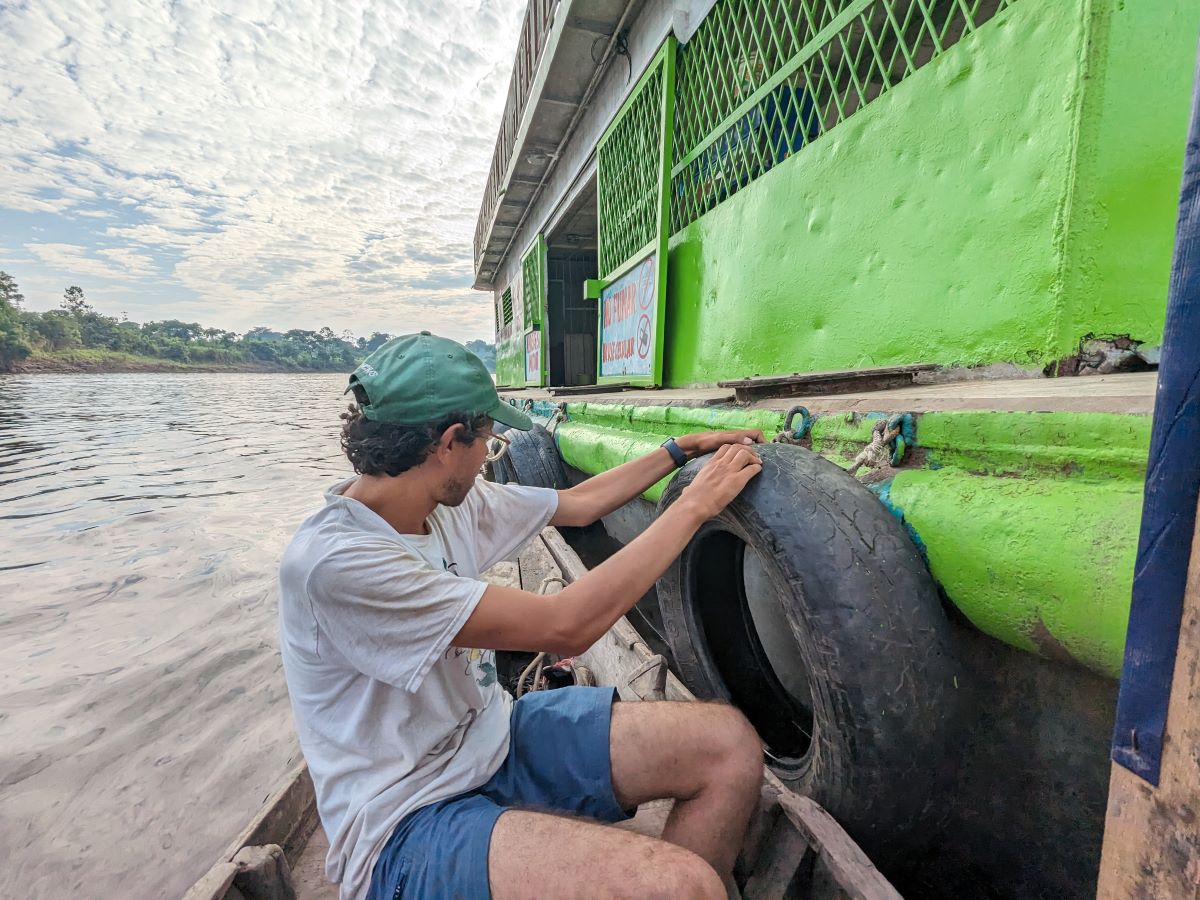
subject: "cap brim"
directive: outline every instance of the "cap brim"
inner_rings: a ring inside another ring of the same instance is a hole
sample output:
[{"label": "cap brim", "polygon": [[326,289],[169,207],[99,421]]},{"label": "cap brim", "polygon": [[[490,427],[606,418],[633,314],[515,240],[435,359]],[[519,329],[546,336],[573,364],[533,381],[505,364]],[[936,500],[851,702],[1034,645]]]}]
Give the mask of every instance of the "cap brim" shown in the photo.
[{"label": "cap brim", "polygon": [[486,414],[496,421],[521,431],[529,431],[533,426],[533,422],[528,415],[502,400],[498,401]]}]

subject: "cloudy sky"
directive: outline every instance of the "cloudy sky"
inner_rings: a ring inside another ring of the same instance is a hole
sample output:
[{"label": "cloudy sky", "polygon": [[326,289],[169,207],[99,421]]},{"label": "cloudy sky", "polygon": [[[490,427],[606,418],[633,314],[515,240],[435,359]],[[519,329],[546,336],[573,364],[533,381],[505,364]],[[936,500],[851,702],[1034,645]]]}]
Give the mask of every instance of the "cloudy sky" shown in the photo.
[{"label": "cloudy sky", "polygon": [[258,325],[395,333],[428,327],[462,340],[492,335],[490,296],[472,291],[471,239],[516,45],[525,0],[0,0],[0,268],[15,276],[32,310],[57,306],[66,285],[79,284],[99,311],[140,321],[175,317],[239,331]]}]

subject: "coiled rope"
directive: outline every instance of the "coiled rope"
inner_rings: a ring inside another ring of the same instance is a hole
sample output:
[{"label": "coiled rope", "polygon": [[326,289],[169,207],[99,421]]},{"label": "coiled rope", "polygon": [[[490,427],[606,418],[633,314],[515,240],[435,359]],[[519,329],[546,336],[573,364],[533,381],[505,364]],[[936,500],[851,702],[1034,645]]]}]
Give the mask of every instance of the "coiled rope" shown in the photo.
[{"label": "coiled rope", "polygon": [[[543,651],[538,653],[530,663],[522,672],[518,680],[516,697],[520,698],[526,692],[525,683],[530,674],[536,672],[528,690],[533,691],[538,690],[538,685],[542,678],[546,653]],[[558,583],[561,589],[565,589],[567,582],[559,576],[548,576],[539,584],[538,593],[543,595],[547,594],[547,589],[551,584]]]}]

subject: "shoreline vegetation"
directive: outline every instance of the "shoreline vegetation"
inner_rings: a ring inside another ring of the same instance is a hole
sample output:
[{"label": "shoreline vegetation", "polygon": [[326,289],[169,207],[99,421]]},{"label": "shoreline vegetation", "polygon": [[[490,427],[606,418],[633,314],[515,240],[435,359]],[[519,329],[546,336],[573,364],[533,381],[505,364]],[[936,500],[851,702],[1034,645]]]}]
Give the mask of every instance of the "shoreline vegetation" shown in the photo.
[{"label": "shoreline vegetation", "polygon": [[[0,373],[31,374],[150,372],[249,372],[254,373],[349,372],[393,335],[381,332],[357,339],[349,330],[338,334],[326,326],[314,332],[295,328],[281,332],[261,325],[242,334],[173,319],[141,324],[99,313],[88,302],[79,286],[67,287],[60,308],[39,313],[23,309],[24,298],[12,276],[0,270]],[[465,347],[480,357],[491,372],[495,373],[495,346],[484,341],[468,341]]]},{"label": "shoreline vegetation", "polygon": [[35,351],[19,362],[15,362],[6,370],[5,374],[94,374],[172,372],[185,373],[235,372],[242,373],[349,372],[342,367],[298,369],[264,362],[209,363],[183,362],[118,351],[81,348],[55,352]]}]

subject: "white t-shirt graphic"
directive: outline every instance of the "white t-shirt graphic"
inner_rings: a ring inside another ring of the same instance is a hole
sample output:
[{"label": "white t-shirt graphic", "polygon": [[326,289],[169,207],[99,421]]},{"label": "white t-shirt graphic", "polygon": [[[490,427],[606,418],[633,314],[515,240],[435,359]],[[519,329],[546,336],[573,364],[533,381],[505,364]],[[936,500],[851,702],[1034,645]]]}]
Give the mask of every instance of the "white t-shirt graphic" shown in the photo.
[{"label": "white t-shirt graphic", "polygon": [[400,818],[419,808],[483,785],[499,767],[508,750],[511,697],[497,682],[494,653],[449,646],[487,588],[479,574],[517,551],[546,525],[558,506],[555,490],[496,484],[479,479],[460,507],[437,507],[427,520],[430,535],[401,535],[365,505],[342,495],[354,478],[329,490],[324,508],[302,523],[281,561],[279,613],[281,653],[301,746],[315,785],[319,813],[331,846],[325,870],[346,900],[365,898],[378,854]]}]

